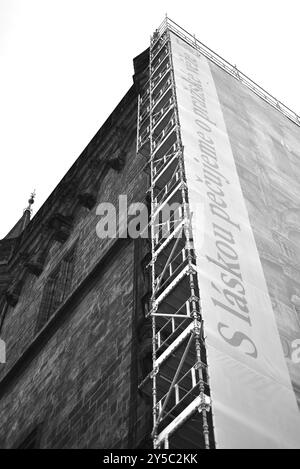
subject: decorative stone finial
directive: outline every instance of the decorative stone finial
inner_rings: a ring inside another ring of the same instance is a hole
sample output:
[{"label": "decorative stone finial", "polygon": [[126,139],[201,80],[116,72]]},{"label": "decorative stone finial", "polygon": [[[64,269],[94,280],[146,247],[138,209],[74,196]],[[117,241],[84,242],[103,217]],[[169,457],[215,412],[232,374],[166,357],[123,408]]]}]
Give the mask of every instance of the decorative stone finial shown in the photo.
[{"label": "decorative stone finial", "polygon": [[28,205],[26,209],[25,210],[25,211],[29,211],[30,213],[32,212],[32,208],[31,208],[35,201],[36,193],[35,189],[31,194],[29,199],[28,200]]}]

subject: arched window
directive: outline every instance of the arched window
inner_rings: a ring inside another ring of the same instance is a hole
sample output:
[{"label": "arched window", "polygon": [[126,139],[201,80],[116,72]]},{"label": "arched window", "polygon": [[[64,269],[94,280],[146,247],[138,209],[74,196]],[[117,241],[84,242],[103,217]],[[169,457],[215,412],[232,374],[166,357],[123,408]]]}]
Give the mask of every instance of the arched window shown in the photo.
[{"label": "arched window", "polygon": [[45,285],[40,308],[37,324],[36,333],[40,330],[53,315],[60,305],[64,302],[71,290],[75,256],[75,246],[64,257],[56,267],[49,275]]}]

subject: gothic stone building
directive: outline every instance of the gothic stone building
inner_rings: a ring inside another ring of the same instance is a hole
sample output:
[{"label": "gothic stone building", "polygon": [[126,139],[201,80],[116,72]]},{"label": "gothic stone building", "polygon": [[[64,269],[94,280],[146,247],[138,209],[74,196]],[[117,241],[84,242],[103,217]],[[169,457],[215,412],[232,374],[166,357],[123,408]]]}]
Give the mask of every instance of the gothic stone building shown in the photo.
[{"label": "gothic stone building", "polygon": [[[0,365],[0,447],[5,448],[151,448],[153,435],[155,447],[188,448],[241,447],[299,447],[300,366],[293,358],[293,348],[300,336],[300,190],[299,117],[187,33],[166,19],[164,25],[153,35],[150,48],[134,60],[134,84],[36,215],[30,221],[30,207],[0,244],[0,336],[7,345],[7,363]],[[97,206],[102,202],[111,202],[117,208],[120,194],[128,195],[128,203],[142,202],[151,207],[151,230],[155,222],[153,214],[166,200],[181,200],[180,227],[185,236],[176,240],[173,219],[168,221],[173,230],[166,241],[161,235],[134,239],[130,237],[102,238],[97,235]],[[231,221],[229,214],[244,228],[235,236],[223,226],[223,252],[242,263],[226,264],[215,261],[217,243],[211,242],[216,236],[206,219]],[[217,326],[220,316],[222,328],[244,327],[257,353],[245,352],[234,339],[220,334]],[[196,207],[199,200],[207,205],[206,218],[191,227],[187,199]],[[213,264],[245,281],[245,286],[214,268]],[[224,293],[219,302],[209,294],[211,290]],[[203,182],[208,173],[211,192],[205,192]],[[231,291],[238,284],[239,292]]]},{"label": "gothic stone building", "polygon": [[0,366],[0,448],[121,448],[145,446],[151,425],[151,407],[148,396],[138,392],[138,385],[146,371],[144,365],[152,342],[142,317],[142,299],[148,290],[148,277],[143,273],[149,247],[145,241],[126,238],[100,239],[96,232],[97,217],[96,208],[101,201],[117,204],[119,194],[127,194],[129,204],[134,201],[143,202],[148,175],[143,171],[144,160],[136,157],[136,125],[137,97],[149,51],[134,60],[135,69],[134,84],[35,216],[30,221],[30,211],[26,210],[20,221],[0,243],[1,337],[6,342],[7,363]]}]

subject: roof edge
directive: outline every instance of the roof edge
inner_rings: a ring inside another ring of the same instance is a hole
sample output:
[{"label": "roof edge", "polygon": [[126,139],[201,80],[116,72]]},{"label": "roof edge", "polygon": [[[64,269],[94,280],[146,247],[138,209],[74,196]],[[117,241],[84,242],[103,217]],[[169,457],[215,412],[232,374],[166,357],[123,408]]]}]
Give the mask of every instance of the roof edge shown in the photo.
[{"label": "roof edge", "polygon": [[244,74],[235,66],[230,63],[208,47],[197,39],[194,35],[191,34],[168,17],[166,17],[157,30],[156,30],[160,36],[167,31],[171,31],[183,40],[190,46],[198,51],[214,63],[243,84],[262,99],[284,115],[286,117],[300,127],[300,116],[252,80],[248,76]]}]

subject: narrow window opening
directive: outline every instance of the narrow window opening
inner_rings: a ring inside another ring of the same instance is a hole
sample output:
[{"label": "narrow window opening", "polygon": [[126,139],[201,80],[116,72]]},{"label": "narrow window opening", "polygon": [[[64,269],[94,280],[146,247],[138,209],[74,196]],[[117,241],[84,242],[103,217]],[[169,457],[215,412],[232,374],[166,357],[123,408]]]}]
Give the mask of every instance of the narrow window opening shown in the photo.
[{"label": "narrow window opening", "polygon": [[42,328],[68,296],[71,290],[75,256],[75,248],[70,250],[55,269],[49,276],[46,282],[44,289],[40,310],[37,325],[36,333]]}]

